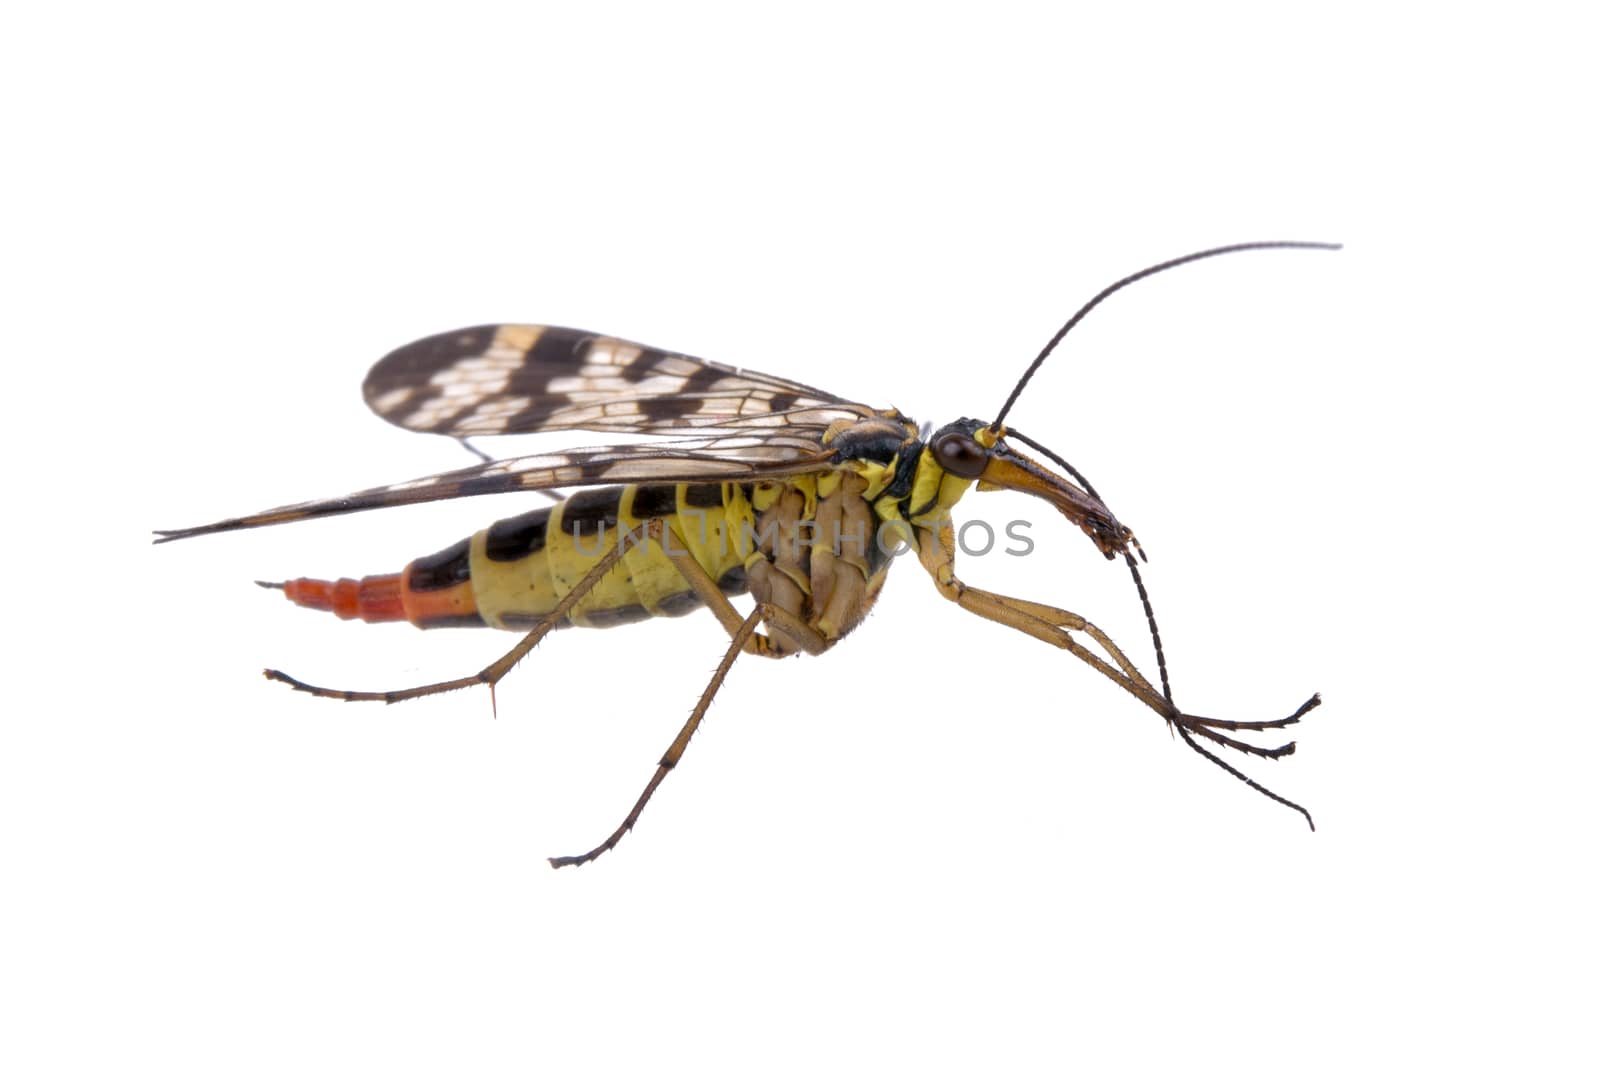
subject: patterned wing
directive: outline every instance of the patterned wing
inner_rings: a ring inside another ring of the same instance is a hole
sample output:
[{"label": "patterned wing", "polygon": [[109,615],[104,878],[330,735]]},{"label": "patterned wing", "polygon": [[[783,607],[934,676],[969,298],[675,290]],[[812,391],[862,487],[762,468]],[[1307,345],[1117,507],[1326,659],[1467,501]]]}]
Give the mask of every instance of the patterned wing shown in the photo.
[{"label": "patterned wing", "polygon": [[745,436],[726,436],[670,446],[597,446],[497,461],[342,496],[271,509],[252,516],[229,519],[191,528],[156,531],[157,543],[200,535],[279,524],[332,515],[460,497],[532,490],[579,488],[588,485],[657,482],[714,482],[782,477],[827,468],[831,451],[819,448],[809,437],[776,430]]},{"label": "patterned wing", "polygon": [[397,349],[372,368],[363,387],[368,405],[383,418],[407,429],[460,437],[574,430],[698,436],[696,440],[626,446],[595,446],[490,462],[437,475],[184,529],[156,531],[158,542],[324,516],[466,496],[649,482],[713,482],[775,478],[827,468],[835,452],[821,442],[826,428],[841,419],[854,423],[881,413],[792,381],[586,332],[556,327],[499,325],[443,333]]},{"label": "patterned wing", "polygon": [[365,401],[384,419],[409,430],[462,437],[576,430],[672,435],[729,432],[786,431],[818,442],[824,429],[836,420],[871,417],[871,409],[799,383],[580,330],[552,326],[498,325],[453,331],[420,340],[392,352],[373,367],[364,384]]}]

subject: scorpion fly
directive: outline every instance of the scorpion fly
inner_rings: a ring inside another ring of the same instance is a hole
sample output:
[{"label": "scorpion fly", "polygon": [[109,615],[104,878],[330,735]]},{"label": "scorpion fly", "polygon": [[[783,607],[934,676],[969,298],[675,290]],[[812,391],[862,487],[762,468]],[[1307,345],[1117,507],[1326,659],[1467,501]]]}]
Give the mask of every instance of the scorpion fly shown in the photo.
[{"label": "scorpion fly", "polygon": [[[1066,334],[1101,301],[1137,280],[1201,259],[1246,250],[1341,247],[1321,242],[1236,243],[1168,260],[1123,278],[1095,295],[1048,341],[991,420],[960,418],[928,433],[895,408],[877,409],[790,380],[570,328],[495,324],[443,333],[400,347],[375,364],[364,381],[364,400],[380,417],[408,430],[465,438],[569,430],[656,435],[658,443],[593,446],[479,464],[429,477],[158,534],[158,542],[365,510],[473,495],[546,490],[561,501],[500,522],[392,573],[336,580],[298,578],[274,584],[292,603],[370,622],[406,620],[421,628],[467,626],[526,632],[510,651],[472,675],[389,692],[348,691],[304,683],[274,669],[265,676],[319,697],[391,702],[483,685],[491,691],[552,630],[567,626],[604,627],[709,608],[730,638],[713,675],[621,825],[589,852],[549,860],[556,867],[585,864],[618,844],[679,760],[738,656],[821,655],[854,630],[871,611],[895,556],[913,553],[944,597],[966,611],[1067,651],[1156,712],[1187,745],[1252,788],[1312,820],[1308,810],[1270,791],[1201,744],[1272,759],[1293,753],[1293,742],[1269,749],[1233,735],[1291,726],[1321,702],[1316,694],[1283,719],[1242,721],[1189,714],[1175,705],[1152,609],[1138,569],[1139,541],[1068,462],[1005,421],[1029,380]],[[1159,671],[1155,685],[1108,635],[1076,612],[966,585],[958,576],[951,510],[973,486],[1041,497],[1081,530],[1105,558],[1125,560],[1143,602]],[[743,593],[754,599],[749,611],[732,603]]]}]

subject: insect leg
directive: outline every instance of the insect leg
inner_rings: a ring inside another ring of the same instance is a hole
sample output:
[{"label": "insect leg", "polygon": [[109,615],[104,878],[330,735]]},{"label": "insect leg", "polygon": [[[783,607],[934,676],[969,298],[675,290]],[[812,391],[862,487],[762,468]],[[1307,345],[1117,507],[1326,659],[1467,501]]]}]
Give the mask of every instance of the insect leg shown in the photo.
[{"label": "insect leg", "polygon": [[[388,692],[339,690],[303,683],[278,670],[268,668],[264,673],[267,678],[283,682],[297,690],[317,696],[353,701],[381,701],[388,703],[488,684],[492,695],[494,686],[548,634],[596,584],[618,565],[630,543],[629,539],[619,537],[616,545],[598,558],[596,562],[546,616],[538,623],[507,653],[476,673],[456,679]],[[646,536],[652,539],[660,536],[665,527],[663,520],[655,519],[646,524]]]},{"label": "insect leg", "polygon": [[[1292,754],[1296,747],[1294,741],[1275,748],[1257,746],[1217,732],[1221,730],[1242,730],[1261,731],[1293,725],[1320,702],[1320,697],[1313,697],[1292,714],[1281,719],[1242,721],[1198,716],[1178,711],[1162,698],[1162,707],[1151,706],[1170,721],[1180,722],[1188,729],[1222,746],[1250,754],[1273,759]],[[1101,629],[1081,615],[1055,607],[967,586],[967,595],[986,598],[1014,608],[1050,626],[1083,633],[1090,637],[1114,659],[1128,677],[1150,694],[1156,694],[1157,690],[1138,670],[1114,642]]]},{"label": "insect leg", "polygon": [[649,782],[622,822],[600,845],[581,855],[549,858],[552,867],[576,866],[589,862],[614,847],[633,826],[658,786],[681,759],[689,742],[700,725],[711,702],[738,656],[747,649],[756,633],[757,626],[763,623],[782,632],[808,651],[826,649],[826,639],[797,617],[771,604],[758,604],[731,635],[730,644],[707,686],[683,726],[661,758]]},{"label": "insect leg", "polygon": [[[1235,721],[1188,715],[1175,707],[1139,671],[1108,635],[1082,616],[1069,611],[968,586],[955,576],[953,534],[945,527],[936,536],[930,531],[918,531],[919,560],[934,578],[942,594],[966,610],[1073,653],[1174,724],[1234,750],[1274,759],[1294,753],[1294,742],[1273,749],[1252,745],[1216,731],[1242,729],[1261,730],[1292,725],[1321,701],[1315,696],[1289,717],[1267,721]],[[1090,637],[1112,660],[1108,662],[1070,636],[1073,631]]]},{"label": "insect leg", "polygon": [[[954,574],[955,547],[953,530],[946,526],[937,532],[918,530],[918,559],[934,579],[942,595],[974,614],[1009,626],[1055,646],[1066,649],[1129,692],[1166,719],[1191,749],[1256,791],[1304,816],[1312,830],[1316,829],[1308,809],[1264,787],[1216,755],[1197,744],[1194,733],[1235,750],[1275,759],[1293,752],[1293,743],[1274,749],[1259,748],[1218,733],[1217,729],[1241,728],[1258,729],[1289,725],[1321,702],[1316,694],[1292,715],[1280,720],[1244,724],[1188,716],[1180,711],[1135,670],[1122,652],[1099,630],[1074,613],[992,593],[965,585]],[[1116,667],[1073,639],[1068,629],[1086,633],[1112,657]]]},{"label": "insect leg", "polygon": [[[664,553],[676,567],[696,595],[713,613],[731,638],[740,632],[746,619],[703,567],[699,565],[669,526],[664,526],[662,538]],[[775,649],[765,634],[751,631],[744,639],[743,651],[771,658],[782,658],[787,654]],[[811,633],[810,628],[804,628],[806,633]],[[811,654],[820,654],[820,648]]]}]

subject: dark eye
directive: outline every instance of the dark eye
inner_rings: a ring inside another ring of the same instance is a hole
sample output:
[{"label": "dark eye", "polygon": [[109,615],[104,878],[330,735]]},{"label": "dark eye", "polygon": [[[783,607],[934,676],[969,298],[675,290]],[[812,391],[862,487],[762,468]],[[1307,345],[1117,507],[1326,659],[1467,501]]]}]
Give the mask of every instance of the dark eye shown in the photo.
[{"label": "dark eye", "polygon": [[937,437],[931,444],[935,459],[943,469],[952,474],[965,479],[977,479],[987,464],[989,457],[988,451],[968,434],[952,432]]}]

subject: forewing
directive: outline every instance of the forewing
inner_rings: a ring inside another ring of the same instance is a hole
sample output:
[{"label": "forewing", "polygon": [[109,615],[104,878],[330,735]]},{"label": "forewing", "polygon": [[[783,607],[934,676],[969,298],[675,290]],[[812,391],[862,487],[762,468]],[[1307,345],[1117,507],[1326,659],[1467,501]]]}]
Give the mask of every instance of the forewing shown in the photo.
[{"label": "forewing", "polygon": [[831,452],[820,449],[805,435],[766,431],[747,437],[727,436],[670,446],[596,446],[497,461],[342,496],[271,509],[252,516],[229,519],[192,528],[156,531],[157,543],[206,534],[286,523],[312,518],[461,497],[534,490],[576,488],[596,484],[626,484],[650,482],[718,482],[782,477],[827,468]]},{"label": "forewing", "polygon": [[364,385],[365,400],[379,416],[408,430],[461,437],[581,430],[672,435],[781,430],[819,441],[823,430],[837,419],[870,417],[871,409],[800,383],[581,330],[537,325],[490,325],[437,334],[395,350],[372,367]]}]

